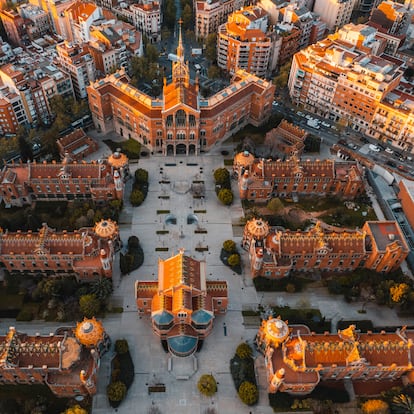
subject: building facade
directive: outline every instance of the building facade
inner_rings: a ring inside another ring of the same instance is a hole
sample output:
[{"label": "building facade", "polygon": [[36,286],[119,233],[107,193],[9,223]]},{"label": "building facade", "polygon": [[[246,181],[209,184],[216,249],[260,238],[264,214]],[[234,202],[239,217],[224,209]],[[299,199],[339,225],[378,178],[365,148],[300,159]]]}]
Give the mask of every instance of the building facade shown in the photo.
[{"label": "building facade", "polygon": [[209,34],[218,32],[219,26],[225,23],[229,15],[237,10],[241,9],[245,5],[245,0],[204,0],[195,2],[195,32],[197,39],[205,39]]},{"label": "building facade", "polygon": [[151,43],[156,43],[161,41],[161,33],[162,15],[160,9],[160,3],[154,2],[150,2],[148,3],[137,3],[130,5],[130,9],[133,15],[133,23],[136,28],[137,29],[150,40]]},{"label": "building facade", "polygon": [[30,205],[35,201],[78,200],[91,200],[97,203],[106,203],[112,200],[122,200],[124,188],[123,178],[126,170],[128,170],[128,160],[124,154],[116,152],[107,159],[100,162],[95,161],[88,163],[84,162],[80,163],[73,161],[67,157],[61,162],[43,163],[29,162],[25,164],[6,164],[0,172],[0,192],[3,201],[7,207]]},{"label": "building facade", "polygon": [[383,273],[397,270],[410,251],[402,232],[397,223],[392,221],[376,222],[366,222],[361,230],[356,230],[331,228],[318,222],[311,229],[304,231],[297,231],[273,229],[262,219],[252,219],[246,223],[243,236],[242,247],[249,252],[250,268],[253,279],[258,276],[276,279],[289,276],[292,271],[307,272],[315,270],[341,272],[354,270],[361,267]]},{"label": "building facade", "polygon": [[267,120],[270,116],[275,87],[273,84],[241,70],[236,71],[231,85],[208,98],[203,98],[200,93],[198,79],[191,81],[188,66],[184,61],[184,51],[180,32],[177,53],[177,61],[172,64],[172,82],[168,84],[165,79],[161,98],[152,98],[130,85],[128,76],[121,70],[105,78],[91,84],[88,88],[89,105],[96,128],[103,132],[114,131],[125,137],[137,140],[154,152],[166,155],[177,154],[198,154],[202,151],[207,150],[218,141],[228,137],[249,123],[258,126]]},{"label": "building facade", "polygon": [[97,380],[100,362],[100,358],[109,347],[110,341],[101,323],[94,319],[85,319],[77,325],[75,329],[67,328],[58,328],[56,332],[45,335],[30,335],[17,331],[14,327],[10,327],[7,334],[0,336],[0,384],[25,384],[29,385],[36,384],[45,384],[58,397],[72,398],[77,397],[93,396],[97,390]]},{"label": "building facade", "polygon": [[247,152],[241,152],[234,157],[233,170],[238,178],[238,184],[241,199],[263,201],[276,197],[292,197],[292,195],[332,195],[344,198],[352,199],[363,193],[362,177],[360,167],[354,162],[337,162],[333,160],[300,160],[294,157],[285,161],[280,160],[275,161],[271,160],[257,159]]},{"label": "building facade", "polygon": [[355,0],[315,0],[313,11],[319,15],[324,22],[326,22],[328,29],[332,31],[342,27],[350,22],[352,11],[354,7]]},{"label": "building facade", "polygon": [[212,281],[206,280],[206,261],[199,261],[185,255],[182,249],[178,254],[167,259],[158,261],[158,281],[135,281],[135,291],[138,313],[151,315],[153,330],[167,345],[170,352],[177,356],[188,356],[195,352],[199,346],[199,342],[204,340],[212,330],[215,315],[226,313],[228,300],[227,293],[227,282],[216,280]]},{"label": "building facade", "polygon": [[273,45],[270,37],[266,35],[268,24],[268,17],[266,12],[261,8],[257,6],[251,6],[237,11],[230,15],[227,23],[219,27],[217,42],[217,65],[232,74],[238,69],[242,69],[261,77],[265,77],[269,67],[271,52]]},{"label": "building facade", "polygon": [[412,364],[414,332],[405,328],[397,329],[395,333],[375,333],[371,332],[361,333],[352,325],[335,333],[314,334],[306,325],[290,325],[279,318],[271,318],[263,320],[256,339],[258,347],[264,354],[269,393],[284,392],[294,395],[306,395],[312,392],[319,383],[326,381],[338,381],[363,382],[367,384],[385,381],[391,382],[403,377],[407,384],[411,384],[413,368]]},{"label": "building facade", "polygon": [[58,232],[44,224],[38,232],[20,232],[11,232],[1,229],[0,234],[0,266],[11,273],[18,273],[30,275],[63,276],[73,275],[80,281],[92,281],[105,277],[112,278],[114,252],[119,246],[119,233],[117,224],[108,219],[99,221],[93,228],[83,228],[73,232],[62,231]]},{"label": "building facade", "polygon": [[98,143],[90,137],[80,128],[79,128],[74,131],[57,140],[57,145],[59,149],[59,154],[63,160],[67,155],[73,160],[79,162],[83,160],[87,156],[93,153],[98,150]]}]

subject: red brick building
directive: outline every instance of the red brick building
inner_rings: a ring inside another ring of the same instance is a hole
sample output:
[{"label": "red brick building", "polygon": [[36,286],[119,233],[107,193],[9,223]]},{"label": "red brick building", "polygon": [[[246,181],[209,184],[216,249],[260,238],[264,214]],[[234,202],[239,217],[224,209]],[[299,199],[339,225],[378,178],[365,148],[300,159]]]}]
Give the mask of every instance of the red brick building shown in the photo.
[{"label": "red brick building", "polygon": [[332,160],[318,160],[314,161],[308,160],[302,161],[294,157],[285,161],[279,160],[275,161],[271,160],[255,159],[249,153],[243,152],[235,155],[233,169],[239,178],[238,182],[241,199],[264,201],[276,197],[290,197],[294,195],[333,195],[351,199],[363,193],[364,189],[360,169],[356,162],[336,162]]},{"label": "red brick building", "polygon": [[257,344],[264,354],[269,393],[286,392],[293,395],[305,395],[311,393],[318,384],[325,381],[376,382],[387,381],[392,382],[401,378],[409,385],[412,381],[413,364],[413,346],[414,332],[402,328],[393,333],[374,333],[370,332],[362,333],[356,330],[354,324],[336,334],[327,333],[323,334],[316,334],[304,325],[290,325],[278,318],[271,318],[263,321],[257,336]]},{"label": "red brick building", "polygon": [[91,200],[97,203],[103,203],[117,199],[122,200],[124,187],[123,177],[128,168],[128,158],[123,154],[116,152],[105,160],[78,163],[67,157],[61,162],[44,163],[6,164],[0,172],[0,196],[7,207],[16,206],[31,205],[35,200],[45,201],[68,200]]},{"label": "red brick building", "polygon": [[230,85],[209,98],[204,98],[200,95],[198,77],[194,82],[190,81],[189,67],[184,61],[184,52],[180,31],[179,44],[177,50],[177,61],[172,64],[172,82],[168,85],[165,78],[162,98],[152,98],[131,85],[125,72],[121,70],[88,86],[89,105],[96,128],[104,132],[114,131],[125,137],[135,139],[148,147],[151,151],[165,154],[198,154],[202,151],[208,149],[218,141],[228,137],[249,123],[257,127],[269,118],[275,89],[274,85],[242,70],[237,70]]},{"label": "red brick building", "polygon": [[384,273],[396,270],[409,253],[409,248],[402,232],[397,223],[392,221],[376,222],[366,222],[361,230],[339,229],[331,230],[323,227],[318,221],[315,226],[305,231],[297,231],[273,229],[263,219],[252,219],[246,223],[241,246],[249,252],[249,257],[252,277],[282,278],[288,276],[293,271],[307,272],[317,270],[338,272],[349,271],[362,267]]},{"label": "red brick building", "polygon": [[79,128],[74,131],[57,140],[57,145],[59,149],[60,156],[63,158],[68,155],[72,160],[77,161],[82,161],[83,158],[97,151],[98,147],[97,142],[90,137],[84,132],[82,128]]},{"label": "red brick building", "polygon": [[83,228],[73,232],[62,231],[58,232],[50,228],[44,223],[42,228],[37,232],[30,231],[26,232],[12,232],[0,230],[0,267],[7,269],[11,273],[19,273],[36,275],[41,274],[49,276],[58,276],[75,275],[79,281],[89,281],[105,277],[112,278],[114,251],[119,241],[118,224],[108,219],[99,222],[92,228]]},{"label": "red brick building", "polygon": [[14,327],[10,327],[8,333],[4,336],[0,336],[0,384],[46,384],[57,397],[70,397],[94,395],[97,390],[97,378],[99,367],[99,361],[102,354],[108,349],[110,341],[101,323],[94,318],[81,321],[75,329],[67,328],[59,328],[56,332],[46,336],[38,334],[30,335],[18,332]]},{"label": "red brick building", "polygon": [[165,260],[158,259],[158,281],[137,281],[135,285],[135,291],[137,307],[140,314],[151,314],[153,330],[167,344],[168,348],[174,355],[181,356],[190,355],[196,351],[199,342],[205,339],[212,330],[214,315],[226,312],[228,303],[227,288],[227,281],[206,281],[206,261],[199,261],[184,255],[184,251],[180,251],[177,255]]}]

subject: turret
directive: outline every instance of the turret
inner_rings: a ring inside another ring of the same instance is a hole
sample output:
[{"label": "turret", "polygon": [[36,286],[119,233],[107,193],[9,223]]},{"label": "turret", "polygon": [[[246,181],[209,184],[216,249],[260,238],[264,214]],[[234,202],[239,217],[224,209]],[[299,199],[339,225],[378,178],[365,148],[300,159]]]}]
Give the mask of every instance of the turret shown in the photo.
[{"label": "turret", "polygon": [[243,199],[247,199],[248,193],[248,189],[249,173],[246,169],[243,175],[240,180],[240,198]]},{"label": "turret", "polygon": [[273,393],[277,391],[280,387],[283,382],[284,382],[285,374],[285,370],[284,368],[280,368],[273,376],[269,385],[269,392]]},{"label": "turret", "polygon": [[120,174],[118,170],[115,170],[114,173],[113,178],[114,176],[114,180],[116,195],[117,199],[122,200],[123,198],[123,194],[124,184]]},{"label": "turret", "polygon": [[263,263],[263,250],[262,248],[258,248],[260,249],[256,250],[256,253],[253,259],[253,266],[252,273],[254,277],[258,275],[262,267]]},{"label": "turret", "polygon": [[95,380],[94,382],[90,375],[89,377],[85,370],[81,370],[80,373],[80,379],[83,385],[86,389],[89,394],[92,395],[96,394],[97,390]]},{"label": "turret", "polygon": [[100,254],[100,258],[102,266],[103,269],[106,275],[111,273],[111,263],[110,258],[107,253],[104,249],[101,249]]}]

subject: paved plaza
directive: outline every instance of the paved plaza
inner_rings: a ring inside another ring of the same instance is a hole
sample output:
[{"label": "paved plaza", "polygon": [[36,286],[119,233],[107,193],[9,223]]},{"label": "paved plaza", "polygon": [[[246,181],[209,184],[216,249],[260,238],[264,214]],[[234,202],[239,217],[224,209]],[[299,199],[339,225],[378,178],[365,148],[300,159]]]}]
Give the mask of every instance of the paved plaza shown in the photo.
[{"label": "paved plaza", "polygon": [[[125,245],[131,234],[138,237],[144,250],[145,260],[143,266],[126,276],[120,277],[118,254],[114,266],[114,293],[112,299],[113,304],[124,307],[123,314],[111,314],[104,319],[104,325],[112,340],[123,338],[128,340],[135,368],[135,378],[126,398],[117,410],[110,407],[106,395],[106,387],[110,380],[110,360],[113,355],[109,352],[102,360],[99,375],[98,392],[93,401],[93,414],[115,413],[128,414],[132,413],[141,414],[153,413],[204,414],[208,408],[215,408],[217,414],[269,414],[273,412],[269,406],[265,381],[263,358],[258,354],[255,359],[260,393],[259,405],[247,407],[238,399],[230,373],[229,362],[238,344],[243,341],[253,342],[257,330],[243,325],[241,311],[243,307],[256,307],[259,303],[319,308],[325,317],[336,322],[342,319],[370,319],[377,325],[413,325],[413,320],[400,320],[393,309],[366,304],[366,315],[358,313],[362,303],[347,304],[340,295],[336,298],[320,287],[302,293],[290,294],[283,292],[256,293],[246,264],[240,276],[221,264],[219,257],[223,240],[232,239],[240,246],[242,228],[238,225],[243,214],[235,180],[232,184],[236,200],[231,207],[222,206],[215,195],[213,171],[223,165],[222,147],[218,147],[203,156],[162,157],[156,156],[141,159],[138,164],[131,164],[132,174],[138,168],[145,168],[149,173],[149,191],[145,202],[139,207],[132,207],[128,200],[132,179],[127,184],[125,206],[119,221],[121,239]],[[181,358],[172,357],[163,350],[159,339],[152,331],[149,318],[138,316],[134,296],[134,285],[136,280],[156,280],[158,259],[165,259],[177,253],[179,248],[184,248],[186,253],[196,259],[206,260],[208,279],[227,280],[229,292],[229,306],[227,314],[216,317],[212,333],[204,342],[202,350],[193,357]],[[4,331],[12,324],[24,332],[51,332],[60,324],[43,322],[23,323],[8,320],[0,322],[0,328]],[[212,373],[218,382],[218,391],[213,398],[202,397],[196,387],[199,376]],[[194,198],[191,189],[193,181],[204,182],[204,198]],[[165,384],[167,392],[148,394],[148,385]],[[166,211],[175,216],[177,224],[168,224]],[[191,214],[195,215],[199,223],[187,224],[187,217]],[[100,157],[108,155],[110,150],[101,146]],[[240,249],[243,263],[247,264],[247,254]],[[206,251],[196,252],[197,247],[204,247]],[[194,232],[205,228],[206,233]],[[169,251],[157,251],[160,247]],[[158,233],[167,230],[168,234]]]}]

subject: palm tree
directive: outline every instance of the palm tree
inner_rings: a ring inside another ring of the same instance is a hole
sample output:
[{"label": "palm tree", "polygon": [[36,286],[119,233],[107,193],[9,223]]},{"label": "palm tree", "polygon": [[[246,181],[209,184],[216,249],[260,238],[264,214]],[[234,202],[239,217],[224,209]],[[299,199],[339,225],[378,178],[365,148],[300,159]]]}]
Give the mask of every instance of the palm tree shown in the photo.
[{"label": "palm tree", "polygon": [[396,396],[395,396],[392,401],[392,412],[398,414],[414,414],[414,403],[410,396],[408,396],[405,394],[400,394]]},{"label": "palm tree", "polygon": [[112,280],[108,278],[100,278],[93,282],[92,286],[91,287],[91,293],[95,295],[95,297],[101,301],[106,301],[112,293],[113,289],[112,282]]}]

